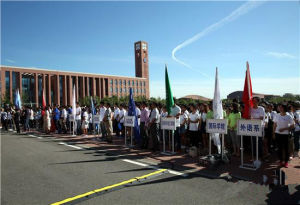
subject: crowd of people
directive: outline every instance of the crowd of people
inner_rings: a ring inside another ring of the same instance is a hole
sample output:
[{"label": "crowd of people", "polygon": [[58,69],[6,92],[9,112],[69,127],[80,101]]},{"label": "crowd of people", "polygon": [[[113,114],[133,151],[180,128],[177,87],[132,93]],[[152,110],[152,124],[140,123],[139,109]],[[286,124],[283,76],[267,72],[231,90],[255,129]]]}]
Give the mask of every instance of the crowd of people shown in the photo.
[{"label": "crowd of people", "polygon": [[[104,140],[109,143],[113,143],[113,132],[118,137],[124,137],[126,132],[127,136],[130,136],[130,129],[126,129],[124,125],[124,117],[128,115],[128,106],[125,104],[113,104],[102,102],[94,108],[86,106],[80,106],[78,102],[74,113],[71,106],[49,106],[37,108],[26,106],[21,109],[9,106],[6,106],[1,109],[1,118],[2,130],[14,129],[20,134],[22,127],[25,132],[36,129],[47,133],[70,134],[83,135],[93,134],[97,137],[96,140]],[[209,144],[209,135],[206,131],[206,119],[213,119],[212,103],[203,103],[184,105],[178,105],[175,98],[175,103],[169,114],[165,105],[154,102],[136,103],[136,116],[138,117],[139,133],[139,137],[136,135],[134,140],[137,146],[143,149],[151,149],[154,151],[159,151],[162,140],[163,131],[167,139],[172,131],[160,130],[160,119],[166,117],[176,117],[176,130],[174,131],[175,149],[178,152],[187,152],[189,148],[196,147],[203,154],[208,154]],[[271,153],[277,151],[280,162],[280,166],[288,167],[288,161],[294,157],[298,157],[299,148],[300,122],[300,102],[295,102],[288,104],[284,103],[276,105],[269,103],[261,103],[259,98],[255,97],[253,100],[253,108],[251,108],[251,119],[258,119],[263,121],[263,137],[259,138],[259,156],[261,160],[267,159]],[[234,156],[240,157],[240,137],[237,133],[237,121],[242,118],[243,108],[243,104],[235,101],[230,104],[223,105],[224,111],[224,118],[228,120],[228,131],[225,137],[225,149]],[[245,143],[248,147],[252,144],[246,139]],[[94,122],[94,116],[98,116],[98,120]],[[217,151],[217,146],[213,148]]]}]

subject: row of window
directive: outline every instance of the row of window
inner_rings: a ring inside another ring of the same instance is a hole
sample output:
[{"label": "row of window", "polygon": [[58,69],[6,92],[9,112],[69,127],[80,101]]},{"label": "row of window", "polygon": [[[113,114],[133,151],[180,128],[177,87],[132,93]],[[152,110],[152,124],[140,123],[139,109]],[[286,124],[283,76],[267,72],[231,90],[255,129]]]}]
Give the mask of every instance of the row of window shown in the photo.
[{"label": "row of window", "polygon": [[[116,89],[110,88],[110,92],[113,93],[113,92],[115,93],[119,93],[117,92],[122,93],[126,93],[128,92],[129,94],[129,87],[128,89],[126,88],[119,88],[121,89],[115,88]],[[145,89],[139,88],[141,89],[137,88],[133,88],[132,91],[133,89],[133,93],[146,93],[146,89],[144,88]]]},{"label": "row of window", "polygon": [[[141,81],[127,80],[129,81],[125,80],[119,80],[119,85],[123,86],[121,85],[127,86],[125,85],[132,86],[130,85],[135,86],[133,85],[142,86],[146,86],[146,82],[145,81]],[[118,86],[118,80],[114,80],[116,86],[117,84]],[[110,84],[112,85],[113,84],[113,80],[110,80]]]}]

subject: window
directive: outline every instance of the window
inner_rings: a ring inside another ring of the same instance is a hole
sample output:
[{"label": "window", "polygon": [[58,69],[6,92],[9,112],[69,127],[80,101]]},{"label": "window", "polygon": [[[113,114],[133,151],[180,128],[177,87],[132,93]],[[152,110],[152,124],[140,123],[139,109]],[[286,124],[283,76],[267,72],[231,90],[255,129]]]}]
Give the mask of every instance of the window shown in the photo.
[{"label": "window", "polygon": [[140,92],[139,91],[137,87],[136,89],[136,93]]},{"label": "window", "polygon": [[122,88],[120,88],[120,93],[122,93]]},{"label": "window", "polygon": [[118,93],[118,88],[115,88],[115,92]]},{"label": "window", "polygon": [[136,86],[138,86],[138,81],[136,81]]},{"label": "window", "polygon": [[132,86],[134,86],[134,80],[132,80]]},{"label": "window", "polygon": [[126,80],[124,80],[123,83],[126,87]]},{"label": "window", "polygon": [[135,89],[132,89],[132,92],[135,93]]},{"label": "window", "polygon": [[142,49],[145,50],[147,49],[147,44],[143,43],[142,44]]},{"label": "window", "polygon": [[128,80],[128,84],[130,87],[130,80]]},{"label": "window", "polygon": [[115,85],[117,85],[117,80],[115,80]]},{"label": "window", "polygon": [[146,93],[146,89],[144,89],[144,93]]},{"label": "window", "polygon": [[127,93],[127,88],[124,88],[124,92]]},{"label": "window", "polygon": [[140,43],[139,43],[137,44],[136,45],[136,50],[140,50]]},{"label": "window", "polygon": [[143,93],[142,88],[140,89],[140,93]]},{"label": "window", "polygon": [[122,80],[119,80],[119,84],[122,85]]},{"label": "window", "polygon": [[110,80],[110,84],[112,85],[113,84],[113,80]]},{"label": "window", "polygon": [[112,93],[113,92],[113,88],[110,88],[110,92]]},{"label": "window", "polygon": [[145,80],[143,83],[144,86],[146,86]]},{"label": "window", "polygon": [[140,86],[142,86],[142,82],[140,80]]}]

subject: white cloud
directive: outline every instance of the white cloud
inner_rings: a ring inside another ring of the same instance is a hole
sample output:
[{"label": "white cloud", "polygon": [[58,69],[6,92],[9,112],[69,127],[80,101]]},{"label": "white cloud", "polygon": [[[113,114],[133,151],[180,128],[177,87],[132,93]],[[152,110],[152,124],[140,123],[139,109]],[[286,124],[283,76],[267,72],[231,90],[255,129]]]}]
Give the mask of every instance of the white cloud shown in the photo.
[{"label": "white cloud", "polygon": [[276,52],[267,52],[266,55],[267,55],[278,58],[284,58],[295,59],[297,58],[293,55],[286,53],[282,52],[284,53]]},{"label": "white cloud", "polygon": [[9,59],[5,59],[6,62],[11,63],[17,63],[13,60]]},{"label": "white cloud", "polygon": [[[267,94],[282,95],[286,93],[300,94],[300,77],[290,78],[252,78],[252,88],[253,92],[258,93]],[[192,94],[199,95],[210,98],[213,98],[214,86],[214,80],[203,80],[199,81],[193,80],[188,81],[171,81],[171,85],[173,94],[177,98]],[[231,78],[224,79],[220,78],[219,81],[220,85],[221,97],[226,98],[228,94],[235,91],[242,90],[244,86],[244,78]],[[158,97],[165,98],[165,88],[164,81],[150,81],[150,93],[151,97]]]}]

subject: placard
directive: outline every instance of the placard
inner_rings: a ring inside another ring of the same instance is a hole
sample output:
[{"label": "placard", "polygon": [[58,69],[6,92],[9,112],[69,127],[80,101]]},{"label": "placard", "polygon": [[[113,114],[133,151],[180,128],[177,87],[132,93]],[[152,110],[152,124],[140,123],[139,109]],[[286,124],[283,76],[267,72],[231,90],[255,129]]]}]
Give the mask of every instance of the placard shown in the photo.
[{"label": "placard", "polygon": [[161,129],[164,130],[176,130],[176,118],[172,117],[173,118],[161,118]]},{"label": "placard", "polygon": [[74,121],[75,117],[75,116],[71,114],[70,116],[69,114],[69,121],[72,122]]},{"label": "placard", "polygon": [[96,124],[100,124],[100,115],[94,115],[93,118],[93,123]]},{"label": "placard", "polygon": [[263,132],[262,121],[260,120],[244,120],[240,119],[242,120],[238,120],[237,127],[237,133],[238,135],[249,136],[259,136],[261,137]]},{"label": "placard", "polygon": [[134,127],[135,125],[135,116],[125,116],[124,119],[124,126],[129,127]]},{"label": "placard", "polygon": [[209,133],[214,133],[227,134],[227,130],[228,120],[226,119],[207,119],[206,124],[206,132]]}]

